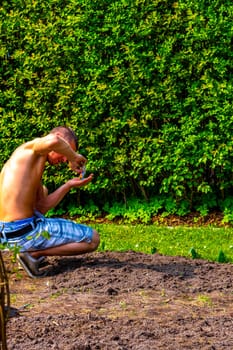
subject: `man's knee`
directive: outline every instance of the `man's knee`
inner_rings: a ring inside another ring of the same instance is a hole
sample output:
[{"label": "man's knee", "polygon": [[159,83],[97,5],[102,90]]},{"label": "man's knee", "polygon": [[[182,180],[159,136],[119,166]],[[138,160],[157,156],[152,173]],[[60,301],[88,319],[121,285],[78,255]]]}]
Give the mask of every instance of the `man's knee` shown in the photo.
[{"label": "man's knee", "polygon": [[93,230],[93,234],[91,242],[92,248],[94,250],[96,250],[98,247],[100,242],[100,238],[99,233],[95,230]]}]

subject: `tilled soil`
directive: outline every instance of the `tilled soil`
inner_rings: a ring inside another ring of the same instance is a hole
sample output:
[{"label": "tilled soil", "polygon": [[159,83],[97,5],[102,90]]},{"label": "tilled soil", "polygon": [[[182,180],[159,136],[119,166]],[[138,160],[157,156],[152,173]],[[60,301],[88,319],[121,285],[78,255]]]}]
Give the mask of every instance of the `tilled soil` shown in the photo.
[{"label": "tilled soil", "polygon": [[168,257],[157,254],[149,255],[128,251],[130,252],[97,252],[80,257],[49,258],[46,268],[49,272],[46,277],[38,279],[30,279],[22,269],[7,267],[11,271],[9,278],[11,297],[11,306],[14,313],[7,323],[7,341],[9,350],[92,350],[96,349],[111,350],[132,350],[146,349],[179,350],[183,349],[196,350],[214,350],[233,349],[233,264],[212,263],[202,260],[193,260],[180,257]]}]

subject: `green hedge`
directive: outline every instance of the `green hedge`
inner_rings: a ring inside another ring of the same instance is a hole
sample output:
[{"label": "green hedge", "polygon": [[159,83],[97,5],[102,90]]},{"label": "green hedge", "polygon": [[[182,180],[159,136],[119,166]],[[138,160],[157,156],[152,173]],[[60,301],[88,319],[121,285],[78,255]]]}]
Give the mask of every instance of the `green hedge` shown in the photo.
[{"label": "green hedge", "polygon": [[[168,194],[178,202],[186,201],[191,209],[210,199],[214,207],[218,198],[224,199],[231,194],[233,182],[232,170],[233,128],[232,105],[233,77],[233,53],[232,49],[233,23],[232,19],[233,5],[231,0],[199,1],[104,0],[49,0],[41,2],[34,0],[2,1],[0,9],[0,86],[1,164],[5,161],[14,148],[23,141],[45,133],[57,124],[68,124],[76,130],[80,139],[80,149],[89,159],[88,169],[96,174],[94,182],[85,189],[86,193],[102,203],[113,199],[124,200],[132,196],[150,199],[159,194]],[[51,187],[64,181],[68,174],[64,169],[62,173],[54,171],[46,173],[45,181]]]}]

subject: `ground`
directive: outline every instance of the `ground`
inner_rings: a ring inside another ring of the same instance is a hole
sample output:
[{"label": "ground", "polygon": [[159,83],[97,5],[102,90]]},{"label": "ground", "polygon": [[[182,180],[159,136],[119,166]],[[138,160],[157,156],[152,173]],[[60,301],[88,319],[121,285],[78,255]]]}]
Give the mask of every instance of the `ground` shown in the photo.
[{"label": "ground", "polygon": [[[168,257],[157,254],[149,255],[130,251],[128,252],[96,252],[78,257],[49,257],[45,268],[48,272],[48,276],[38,279],[32,279],[15,263],[11,263],[11,253],[4,252],[4,260],[8,272],[11,297],[11,316],[7,323],[7,336],[8,350],[154,350],[233,350],[233,264],[223,264],[181,257]],[[185,218],[169,217],[162,223],[170,226],[186,224],[213,225],[222,226],[222,216],[215,214],[197,220],[195,213]],[[157,222],[161,223],[161,217]]]},{"label": "ground", "polygon": [[7,323],[8,350],[45,350],[49,349],[64,350],[127,350],[150,349],[174,350],[189,349],[214,350],[233,349],[233,264],[212,263],[202,260],[194,260],[181,257],[168,257],[157,254],[148,255],[130,252],[97,252],[79,257],[49,258],[46,267],[49,276],[38,279],[30,279],[23,270],[18,270],[18,266],[10,263],[6,252],[4,258],[10,275],[9,282],[10,286],[12,315]]}]

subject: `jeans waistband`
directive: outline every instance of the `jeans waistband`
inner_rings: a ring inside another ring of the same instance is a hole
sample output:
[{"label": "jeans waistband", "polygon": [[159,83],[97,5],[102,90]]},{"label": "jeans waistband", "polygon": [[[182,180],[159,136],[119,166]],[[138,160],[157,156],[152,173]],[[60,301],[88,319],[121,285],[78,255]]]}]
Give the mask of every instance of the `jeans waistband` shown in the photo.
[{"label": "jeans waistband", "polygon": [[[36,217],[32,217],[27,219],[14,221],[15,222],[6,222],[8,223],[1,222],[1,236],[2,238],[11,239],[19,237],[25,235],[25,234],[30,232],[35,228],[36,224]],[[17,226],[19,227],[17,230]]]}]

